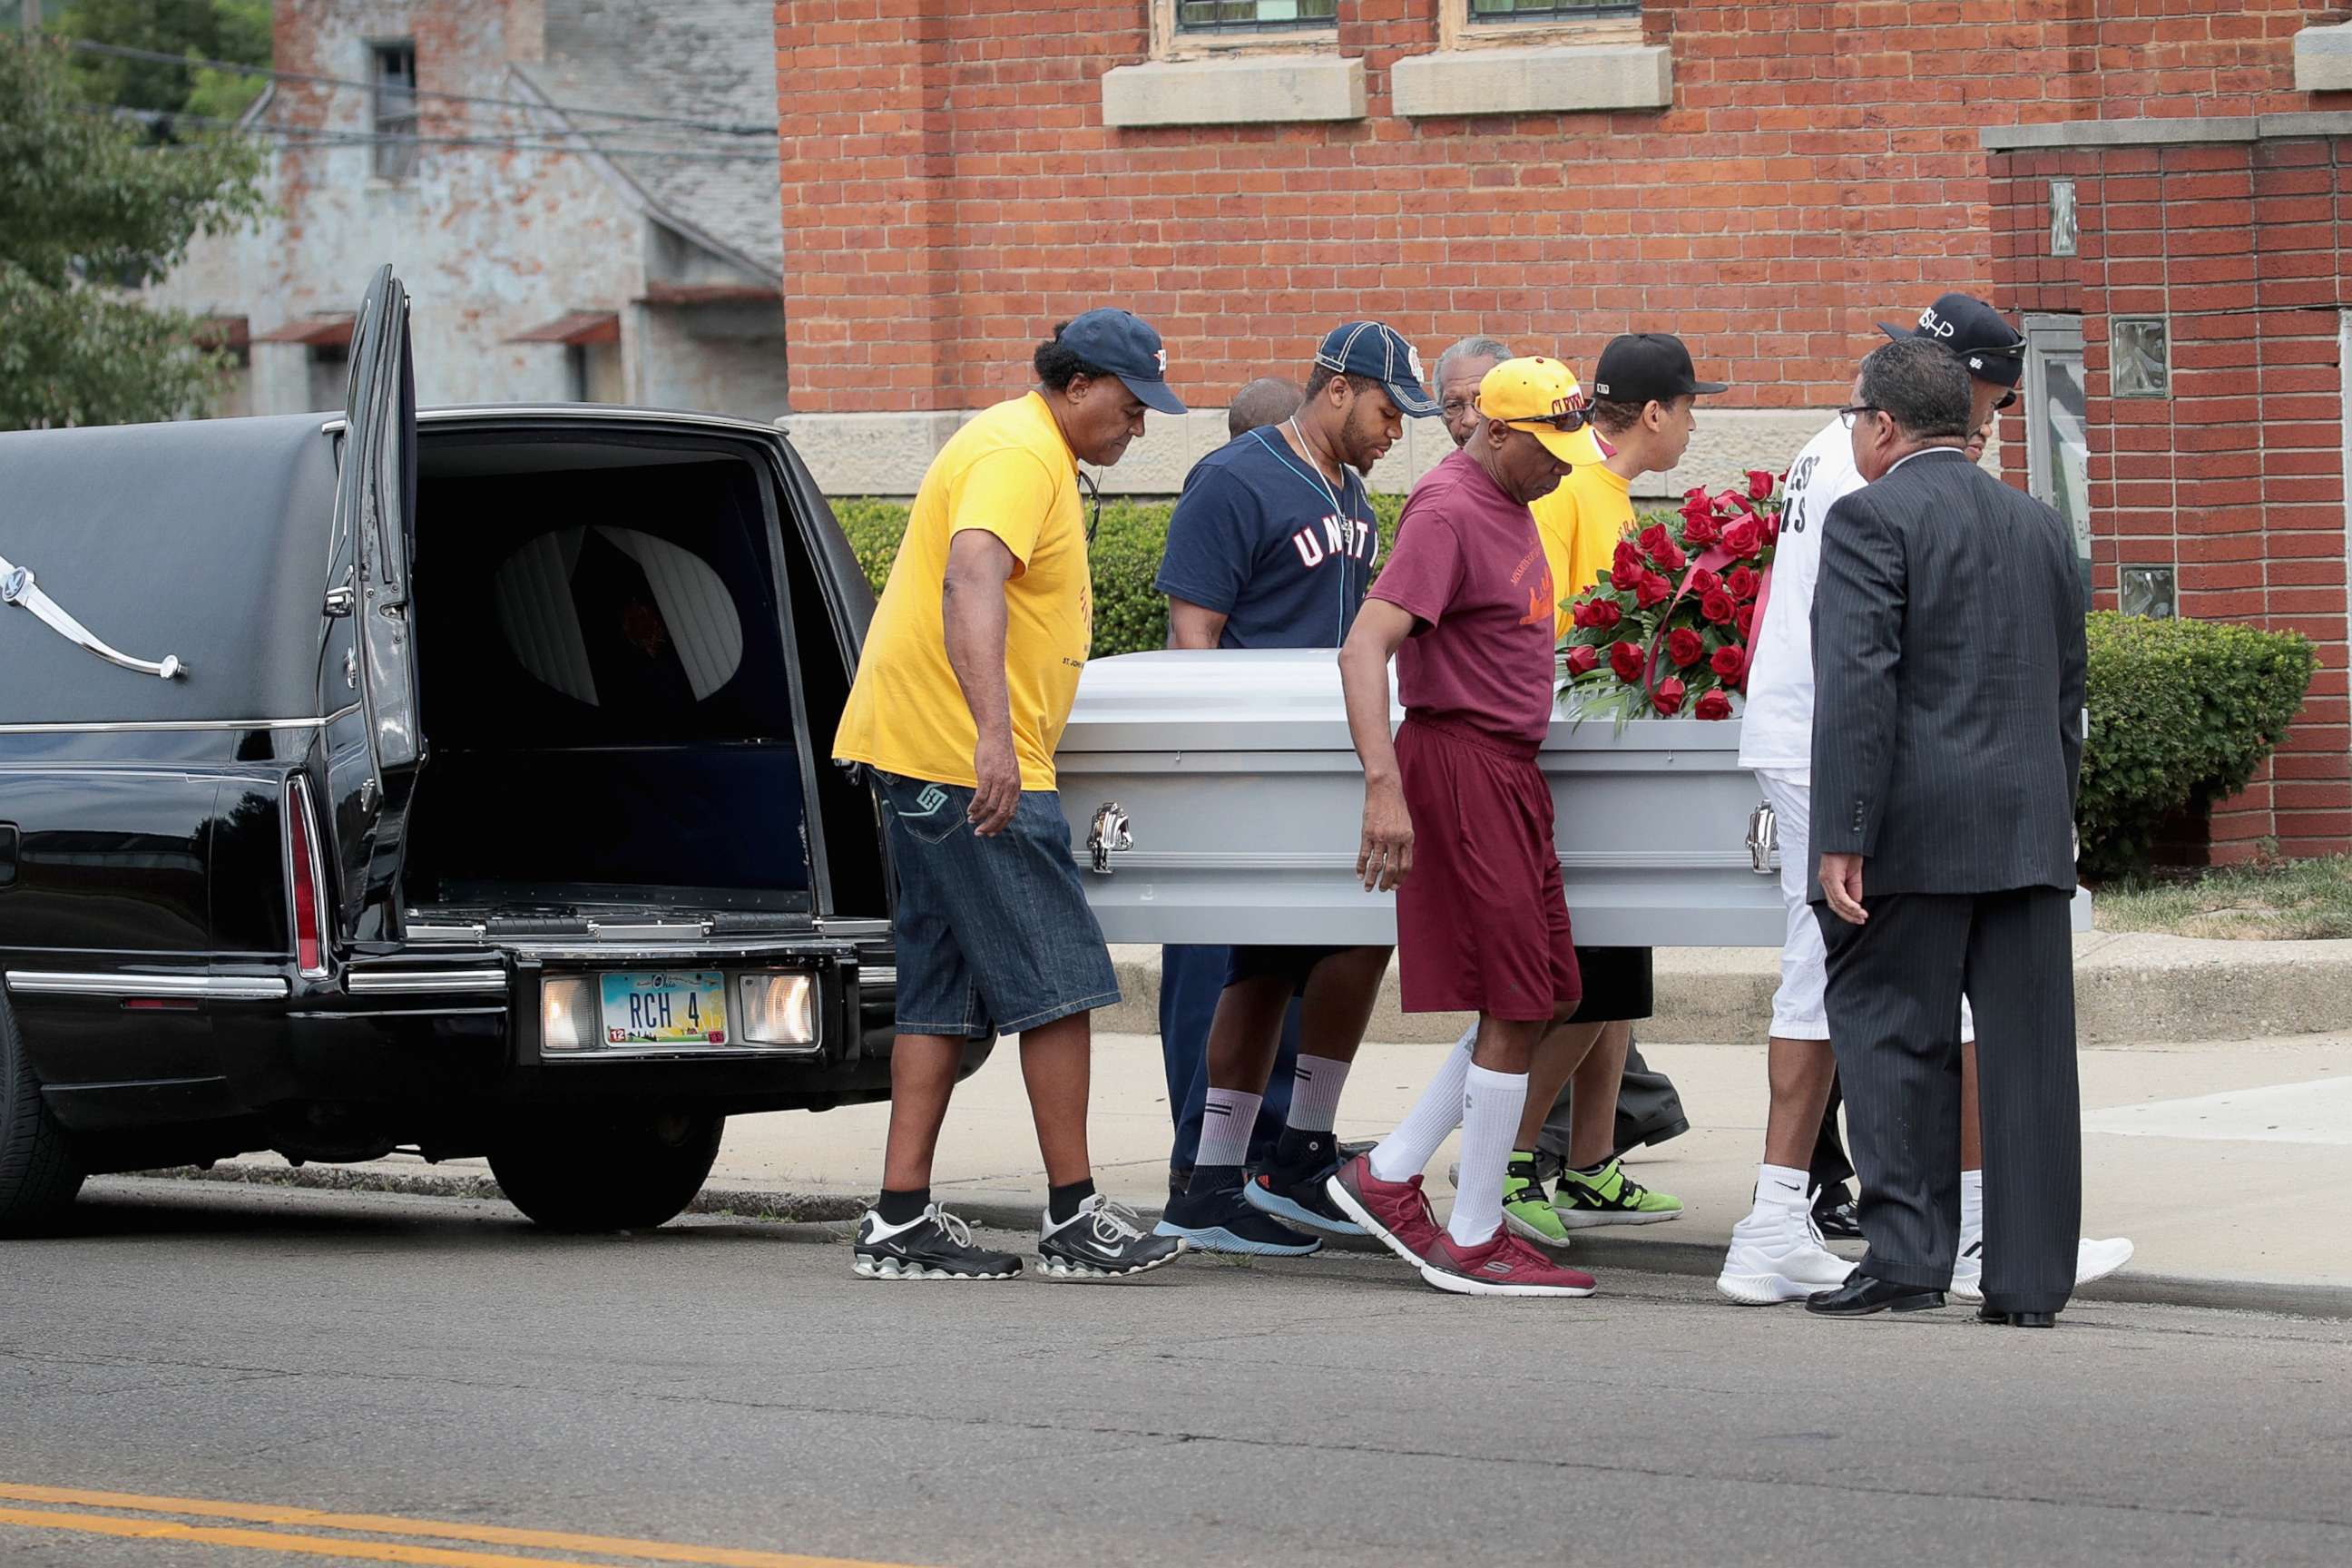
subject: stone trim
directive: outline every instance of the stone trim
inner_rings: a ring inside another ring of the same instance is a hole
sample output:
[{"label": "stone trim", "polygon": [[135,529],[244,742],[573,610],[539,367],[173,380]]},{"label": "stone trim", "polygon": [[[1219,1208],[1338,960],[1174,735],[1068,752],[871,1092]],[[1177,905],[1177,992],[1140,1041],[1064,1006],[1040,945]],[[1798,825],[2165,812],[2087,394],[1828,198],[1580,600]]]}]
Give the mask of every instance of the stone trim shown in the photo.
[{"label": "stone trim", "polygon": [[[2035,125],[1984,128],[1979,133],[1980,146],[1994,153],[2055,149],[2241,142],[2293,138],[2352,136],[2352,112],[2323,111],[2232,117],[2076,121]],[[2352,40],[2347,40],[2344,56],[2347,88],[2352,88]]]},{"label": "stone trim", "polygon": [[1523,47],[1492,47],[1424,54],[1401,58],[1390,68],[1394,113],[1408,118],[1671,108],[1673,101],[1672,51],[1663,45],[1616,44]]},{"label": "stone trim", "polygon": [[1103,123],[1114,129],[1186,125],[1260,124],[1361,120],[1368,110],[1363,60],[1324,54],[1243,54],[1185,61],[1155,61],[1113,68],[1100,79]]},{"label": "stone trim", "polygon": [[[826,496],[911,496],[932,457],[971,415],[963,412],[795,415],[778,420]],[[1716,489],[1736,484],[1748,468],[1783,468],[1832,416],[1829,409],[1789,410],[1721,407],[1703,403],[1689,461],[1670,473],[1646,476],[1633,487],[1637,500],[1646,507],[1701,484]],[[1174,496],[1194,462],[1227,441],[1225,414],[1220,409],[1197,409],[1181,417],[1153,416],[1121,463],[1098,476],[1103,494],[1113,496]],[[1454,449],[1441,420],[1407,420],[1404,438],[1376,466],[1367,482],[1375,492],[1402,493]]]},{"label": "stone trim", "polygon": [[2305,26],[2295,35],[2293,43],[2294,80],[2297,90],[2312,92],[2352,90],[2352,22],[2334,25]]}]

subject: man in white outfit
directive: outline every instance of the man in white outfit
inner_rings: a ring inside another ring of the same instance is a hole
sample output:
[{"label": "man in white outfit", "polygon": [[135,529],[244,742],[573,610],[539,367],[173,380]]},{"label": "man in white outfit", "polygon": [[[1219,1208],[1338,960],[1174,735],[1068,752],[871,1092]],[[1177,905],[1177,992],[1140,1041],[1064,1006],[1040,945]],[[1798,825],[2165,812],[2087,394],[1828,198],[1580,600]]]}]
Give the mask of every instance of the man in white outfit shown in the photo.
[{"label": "man in white outfit", "polygon": [[[1814,696],[1811,624],[1823,522],[1835,502],[1864,483],[1852,458],[1851,436],[1843,419],[1832,419],[1798,455],[1786,475],[1780,528],[1762,615],[1753,638],[1739,763],[1754,771],[1775,816],[1787,924],[1768,1048],[1770,1105],[1752,1210],[1737,1226],[1717,1288],[1727,1299],[1752,1305],[1794,1300],[1842,1283],[1853,1266],[1828,1251],[1811,1219],[1813,1195],[1806,1167],[1836,1079],[1825,1006],[1825,950],[1819,924],[1809,904],[1810,767]],[[1909,330],[1881,324],[1887,335],[1935,338],[1964,358],[1975,394],[1969,457],[1979,457],[1998,410],[2014,402],[2023,367],[2024,340],[1993,308],[1964,293],[1938,298]],[[1964,997],[1960,1019],[1964,1055],[1961,1230],[1951,1293],[1963,1301],[1980,1300],[1982,1227],[1981,1151],[1976,1110],[1974,1024]],[[2129,1261],[2132,1243],[2115,1239],[2079,1242],[2077,1283],[2105,1278]]]}]

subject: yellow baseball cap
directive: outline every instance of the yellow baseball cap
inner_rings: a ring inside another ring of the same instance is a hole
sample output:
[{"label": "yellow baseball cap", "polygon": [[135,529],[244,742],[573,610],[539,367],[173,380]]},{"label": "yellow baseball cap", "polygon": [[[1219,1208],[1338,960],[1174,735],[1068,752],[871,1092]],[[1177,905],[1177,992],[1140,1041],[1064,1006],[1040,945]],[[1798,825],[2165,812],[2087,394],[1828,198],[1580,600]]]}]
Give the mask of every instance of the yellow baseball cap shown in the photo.
[{"label": "yellow baseball cap", "polygon": [[1589,404],[1576,377],[1564,363],[1544,356],[1527,356],[1503,362],[1485,374],[1475,403],[1483,416],[1535,435],[1556,458],[1574,465],[1598,465],[1604,459],[1589,420]]}]

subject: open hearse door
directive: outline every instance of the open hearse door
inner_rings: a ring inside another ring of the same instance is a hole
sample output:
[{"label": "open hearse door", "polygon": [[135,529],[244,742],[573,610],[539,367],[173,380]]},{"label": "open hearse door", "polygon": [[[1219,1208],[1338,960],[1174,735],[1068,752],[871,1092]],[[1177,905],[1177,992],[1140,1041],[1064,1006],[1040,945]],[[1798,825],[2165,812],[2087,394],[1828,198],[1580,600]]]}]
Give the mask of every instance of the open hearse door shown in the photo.
[{"label": "open hearse door", "polygon": [[353,326],[341,453],[338,475],[326,608],[331,616],[351,617],[355,630],[344,655],[341,682],[358,700],[327,727],[328,836],[336,859],[340,928],[360,937],[383,937],[392,913],[407,805],[424,754],[410,572],[414,549],[417,463],[417,422],[406,291],[387,264],[372,279]]}]

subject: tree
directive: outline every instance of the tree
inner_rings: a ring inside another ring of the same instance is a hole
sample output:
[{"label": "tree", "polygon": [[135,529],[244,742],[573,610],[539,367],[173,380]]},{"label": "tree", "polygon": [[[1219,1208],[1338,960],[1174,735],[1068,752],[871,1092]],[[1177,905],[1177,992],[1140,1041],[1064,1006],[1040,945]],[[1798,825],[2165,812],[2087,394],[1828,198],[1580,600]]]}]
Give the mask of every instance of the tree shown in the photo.
[{"label": "tree", "polygon": [[215,394],[224,361],[198,346],[202,321],[184,312],[150,309],[122,287],[162,274],[181,259],[195,236],[235,232],[261,213],[263,152],[249,141],[215,138],[164,147],[143,143],[137,129],[75,107],[78,96],[60,47],[49,40],[0,37],[0,429],[166,419],[203,409]]},{"label": "tree", "polygon": [[177,110],[230,120],[242,113],[267,83],[263,77],[206,69],[184,62],[207,58],[263,67],[270,63],[273,44],[269,0],[76,0],[62,12],[55,29],[65,37],[181,57],[173,61],[142,60],[81,51],[70,57],[74,80],[87,101],[165,113]]}]

